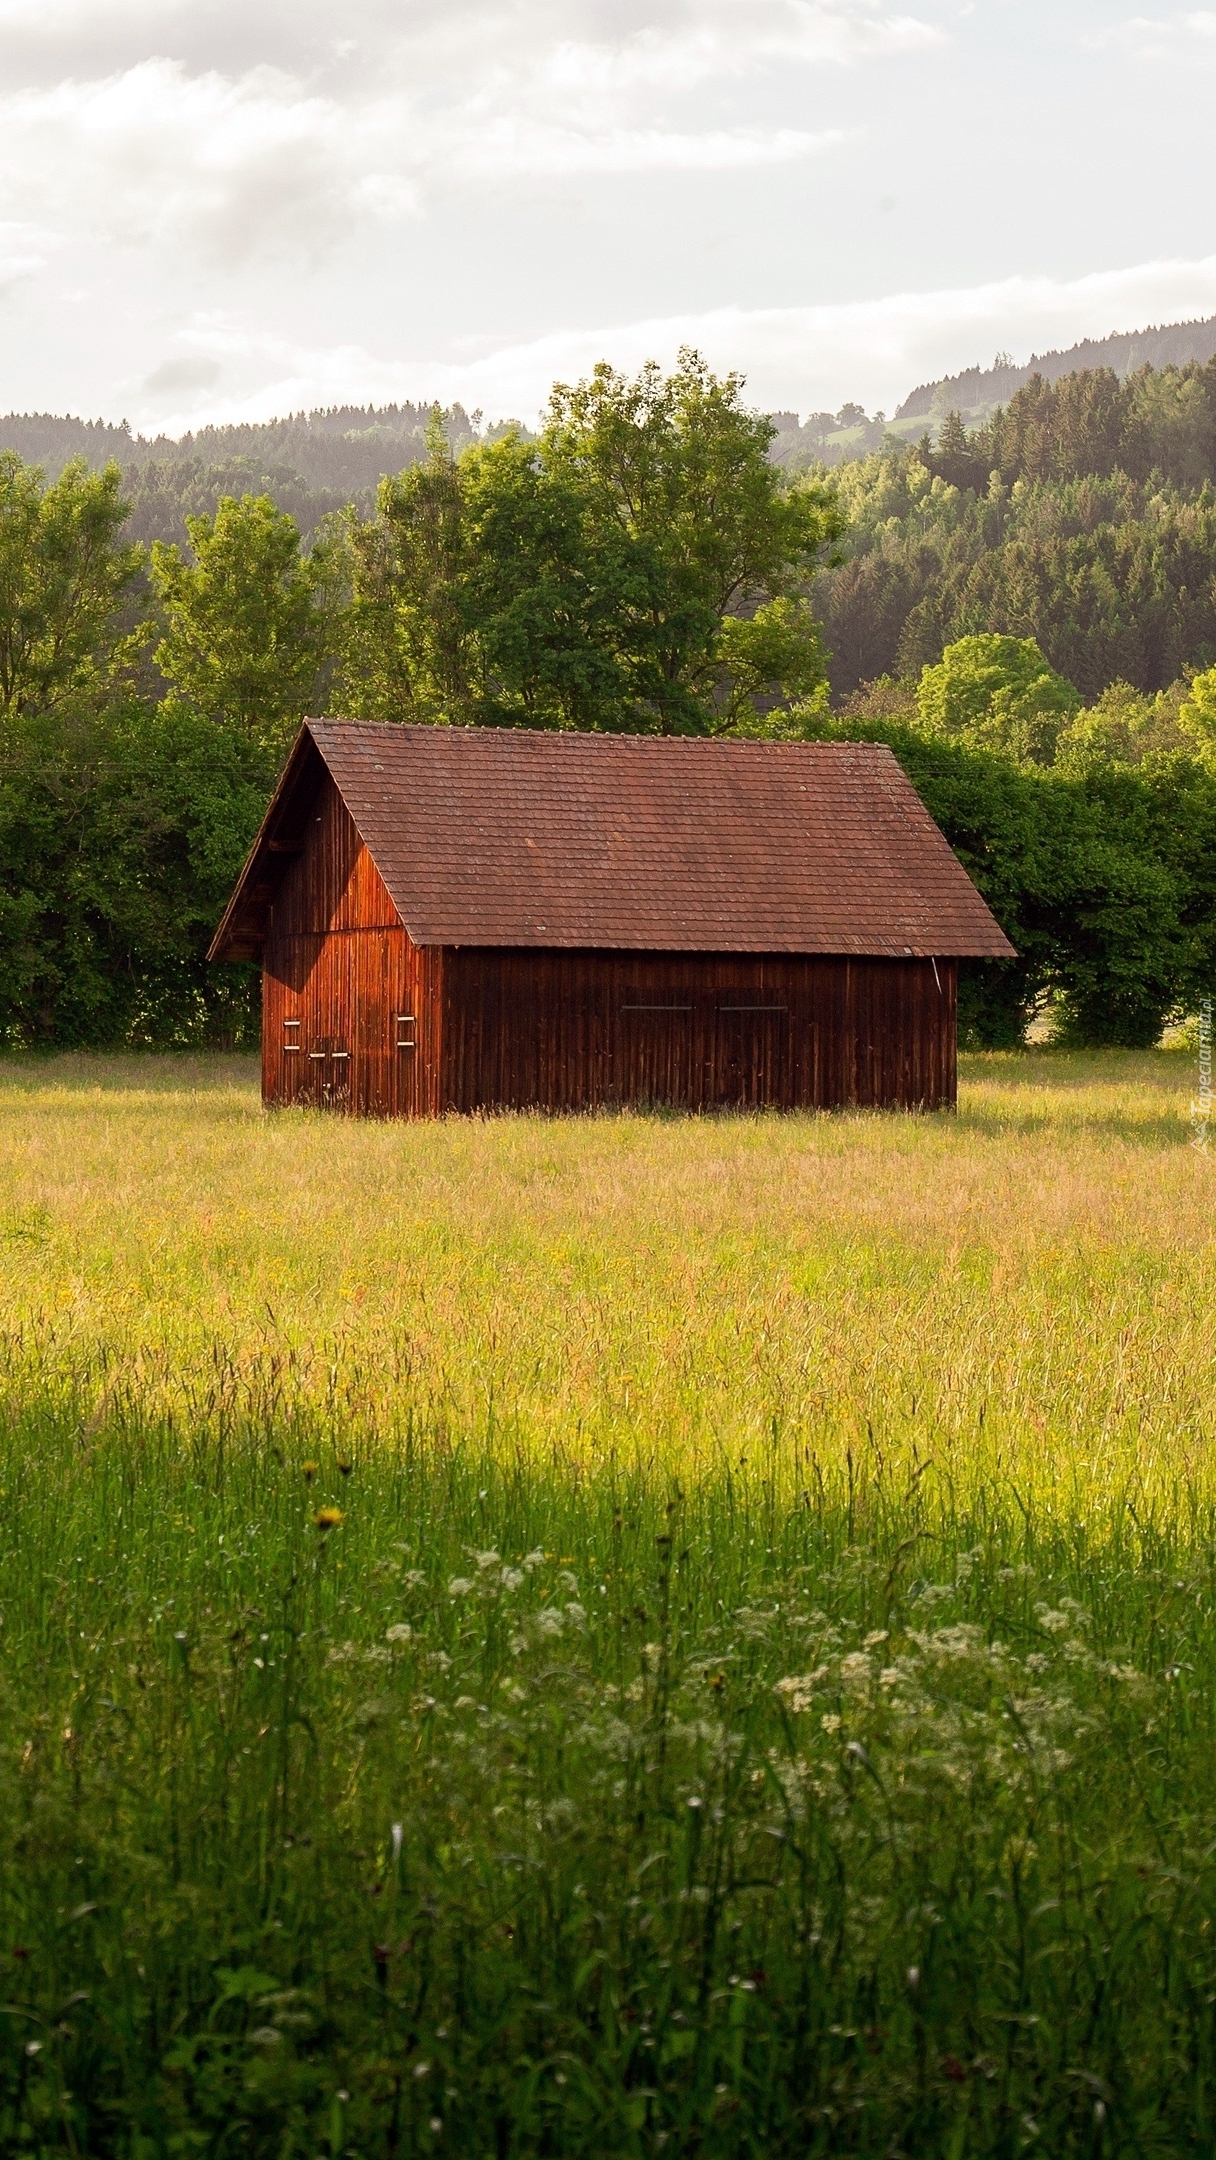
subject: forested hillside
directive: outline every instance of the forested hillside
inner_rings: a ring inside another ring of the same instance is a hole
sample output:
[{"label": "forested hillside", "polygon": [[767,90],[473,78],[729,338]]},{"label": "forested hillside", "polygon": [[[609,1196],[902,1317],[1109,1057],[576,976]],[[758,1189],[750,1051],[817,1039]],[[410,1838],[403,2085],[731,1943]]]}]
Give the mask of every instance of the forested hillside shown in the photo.
[{"label": "forested hillside", "polygon": [[1123,378],[1147,366],[1159,369],[1209,361],[1216,353],[1216,317],[1082,341],[1070,348],[1033,356],[1023,365],[1016,364],[1008,354],[999,354],[990,368],[974,366],[954,376],[919,385],[896,409],[894,421],[937,420],[948,411],[959,411],[983,419],[1037,375],[1052,383],[1070,374],[1108,368]]},{"label": "forested hillside", "polygon": [[914,676],[959,637],[986,631],[1035,638],[1053,665],[1090,700],[1117,679],[1152,693],[1216,660],[1216,365],[1141,369],[1123,382],[1111,368],[1082,372],[1052,383],[1036,376],[978,430],[967,431],[957,412],[911,447],[893,444],[833,475],[848,526],[843,565],[821,572],[814,592],[832,655],[832,687],[836,701],[881,675]]},{"label": "forested hillside", "polygon": [[[307,538],[328,513],[349,503],[370,515],[379,479],[424,458],[431,407],[410,404],[380,408],[340,407],[271,421],[210,427],[177,438],[140,436],[125,423],[89,422],[46,414],[4,416],[0,421],[0,451],[12,450],[26,463],[38,464],[53,481],[71,459],[83,458],[90,470],[101,471],[111,459],[121,467],[130,514],[127,536],[140,541],[185,541],[187,516],[213,512],[223,494],[268,493],[295,517]],[[478,421],[457,404],[443,416],[451,448],[458,450],[478,436]],[[503,431],[490,428],[488,440]]]}]

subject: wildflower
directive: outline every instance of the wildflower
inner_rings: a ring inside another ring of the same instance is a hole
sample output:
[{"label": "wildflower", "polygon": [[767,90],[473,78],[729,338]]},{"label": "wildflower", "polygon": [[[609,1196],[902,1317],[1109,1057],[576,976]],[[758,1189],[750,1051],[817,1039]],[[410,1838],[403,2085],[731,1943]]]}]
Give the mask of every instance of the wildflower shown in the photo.
[{"label": "wildflower", "polygon": [[332,1529],[341,1525],[344,1519],[343,1512],[337,1508],[330,1505],[319,1509],[316,1513],[314,1519],[315,1526],[322,1534],[327,1533]]},{"label": "wildflower", "polygon": [[412,1627],[408,1624],[399,1622],[389,1627],[386,1633],[387,1642],[394,1643],[409,1641],[412,1637]]},{"label": "wildflower", "polygon": [[319,1465],[315,1460],[306,1460],[302,1466],[303,1475],[307,1483],[311,1483],[318,1471]]},{"label": "wildflower", "polygon": [[353,1462],[346,1460],[338,1460],[337,1465],[338,1471],[344,1478],[348,1478],[353,1472]]},{"label": "wildflower", "polygon": [[811,1707],[815,1685],[827,1674],[827,1667],[822,1665],[810,1674],[788,1676],[775,1683],[775,1691],[792,1713],[801,1715]]}]

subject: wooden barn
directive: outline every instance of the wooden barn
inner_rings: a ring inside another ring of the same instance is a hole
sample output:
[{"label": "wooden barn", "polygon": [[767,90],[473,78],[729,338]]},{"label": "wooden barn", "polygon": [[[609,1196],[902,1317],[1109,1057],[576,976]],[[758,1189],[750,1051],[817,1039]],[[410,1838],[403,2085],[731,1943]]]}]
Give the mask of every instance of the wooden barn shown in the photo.
[{"label": "wooden barn", "polygon": [[533,1105],[550,1111],[657,1102],[690,1109],[861,1105],[944,1108],[956,1101],[956,968],[960,956],[1007,957],[1013,950],[886,746],[638,737],[307,721],[210,951],[212,960],[260,960],[264,972],[263,1093],[267,1103],[322,1105],[362,1115],[413,1117]]}]

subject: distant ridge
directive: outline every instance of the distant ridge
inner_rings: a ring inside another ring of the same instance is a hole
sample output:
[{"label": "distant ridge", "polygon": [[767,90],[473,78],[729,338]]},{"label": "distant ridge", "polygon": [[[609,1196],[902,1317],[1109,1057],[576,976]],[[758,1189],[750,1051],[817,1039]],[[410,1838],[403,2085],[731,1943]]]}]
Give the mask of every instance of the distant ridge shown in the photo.
[{"label": "distant ridge", "polygon": [[1196,362],[1204,364],[1216,354],[1216,316],[1207,319],[1113,335],[1101,340],[1086,340],[1066,350],[1033,356],[1024,366],[1016,366],[1008,355],[1000,354],[990,368],[973,367],[955,376],[918,386],[893,415],[896,422],[923,417],[932,420],[953,409],[978,418],[1005,402],[1036,373],[1050,381],[1078,371],[1108,366],[1123,378],[1145,364],[1158,367]]},{"label": "distant ridge", "polygon": [[[396,471],[424,456],[426,428],[433,408],[422,403],[373,407],[346,406],[290,415],[263,423],[217,424],[177,437],[135,435],[125,421],[116,424],[48,414],[9,414],[0,418],[0,450],[15,450],[23,459],[41,464],[52,479],[71,456],[82,456],[96,469],[113,456],[126,470],[191,458],[212,465],[232,459],[253,458],[267,465],[287,465],[313,488],[373,489],[384,470]],[[473,437],[476,425],[458,404],[448,413],[448,431],[454,447]]]},{"label": "distant ridge", "polygon": [[[130,540],[186,540],[188,515],[212,512],[221,494],[269,492],[309,536],[326,516],[352,501],[363,516],[372,513],[378,479],[424,459],[433,406],[420,402],[375,407],[344,406],[291,414],[266,422],[217,423],[177,437],[136,434],[127,423],[41,413],[0,415],[0,452],[13,451],[54,480],[70,458],[81,457],[96,471],[112,458],[122,467],[131,513],[126,530]],[[1123,378],[1140,368],[1205,364],[1216,356],[1215,317],[1092,339],[1015,364],[1009,355],[914,389],[890,420],[849,403],[835,413],[774,412],[772,457],[791,473],[838,465],[881,450],[892,436],[908,441],[925,430],[934,434],[949,411],[958,410],[973,428],[1038,373],[1051,381],[1078,371],[1108,366]],[[445,432],[454,451],[475,440],[493,441],[515,423],[484,424],[457,404],[444,413]]]}]

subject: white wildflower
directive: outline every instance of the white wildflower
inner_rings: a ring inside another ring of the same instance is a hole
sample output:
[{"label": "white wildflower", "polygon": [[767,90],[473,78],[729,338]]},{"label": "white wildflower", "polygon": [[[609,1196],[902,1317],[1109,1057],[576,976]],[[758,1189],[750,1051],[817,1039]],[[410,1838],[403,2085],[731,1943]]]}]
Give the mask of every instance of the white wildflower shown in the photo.
[{"label": "white wildflower", "polygon": [[873,1661],[864,1651],[858,1651],[849,1654],[841,1660],[840,1671],[841,1683],[852,1692],[861,1692],[867,1689],[873,1677]]},{"label": "white wildflower", "polygon": [[412,1627],[406,1623],[400,1622],[392,1625],[388,1628],[386,1635],[387,1641],[395,1644],[409,1641],[412,1637]]},{"label": "white wildflower", "polygon": [[814,1688],[827,1675],[828,1667],[821,1665],[813,1673],[787,1676],[775,1683],[775,1691],[792,1714],[802,1714],[811,1708]]}]

